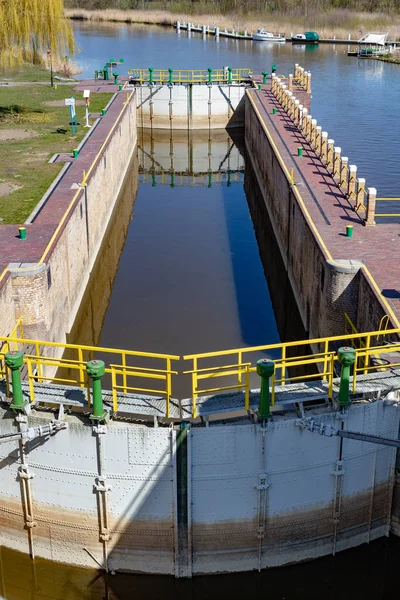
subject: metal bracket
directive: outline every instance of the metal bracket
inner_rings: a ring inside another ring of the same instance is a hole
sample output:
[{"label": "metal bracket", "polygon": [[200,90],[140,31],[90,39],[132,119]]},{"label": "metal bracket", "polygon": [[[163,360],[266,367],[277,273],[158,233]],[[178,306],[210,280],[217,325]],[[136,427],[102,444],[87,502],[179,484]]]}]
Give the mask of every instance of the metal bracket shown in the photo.
[{"label": "metal bracket", "polygon": [[268,476],[265,472],[264,474],[260,474],[258,478],[259,480],[259,482],[257,486],[255,486],[256,489],[261,490],[265,490],[269,488],[270,487],[270,483],[268,483]]},{"label": "metal bracket", "polygon": [[21,465],[18,470],[18,473],[21,478],[21,479],[25,479],[28,480],[34,478],[34,474],[29,472],[28,467],[28,465]]},{"label": "metal bracket", "polygon": [[336,469],[332,473],[335,477],[339,477],[345,475],[344,462],[345,461],[339,460],[337,461],[336,462]]},{"label": "metal bracket", "polygon": [[98,435],[107,433],[107,426],[105,425],[99,424],[95,424],[97,425],[93,425],[93,433],[97,434]]},{"label": "metal bracket", "polygon": [[112,490],[112,486],[107,484],[106,482],[106,478],[104,477],[99,477],[101,476],[97,477],[96,482],[94,485],[94,489],[97,491],[102,492],[107,492]]}]

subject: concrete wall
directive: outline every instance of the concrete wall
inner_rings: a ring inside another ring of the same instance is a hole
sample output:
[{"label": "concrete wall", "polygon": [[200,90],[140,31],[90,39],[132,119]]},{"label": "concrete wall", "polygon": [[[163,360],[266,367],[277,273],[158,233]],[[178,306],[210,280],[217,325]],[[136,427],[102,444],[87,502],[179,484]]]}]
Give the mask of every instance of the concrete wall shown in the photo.
[{"label": "concrete wall", "polygon": [[360,269],[361,264],[356,261],[343,260],[333,263],[329,260],[309,224],[297,200],[251,104],[247,100],[245,135],[248,156],[269,215],[272,225],[305,328],[311,337],[322,337],[342,334],[344,329],[344,312],[347,313],[360,331],[370,331],[378,328],[381,317],[385,314],[382,304]]},{"label": "concrete wall", "polygon": [[[87,187],[83,190],[59,234],[44,264],[26,271],[11,270],[12,280],[12,290],[16,316],[22,316],[23,320],[25,337],[60,342],[64,342],[74,322],[94,264],[122,185],[129,163],[137,142],[136,113],[134,99],[127,107],[87,183]],[[2,290],[0,298],[6,293]]]},{"label": "concrete wall", "polygon": [[[245,93],[246,86],[234,84],[230,85],[224,84],[218,85],[145,85],[136,87],[137,92],[138,124],[142,127],[151,127],[155,129],[192,129],[225,128]],[[243,126],[243,122],[235,122],[231,125]]]},{"label": "concrete wall", "polygon": [[[28,529],[32,531],[31,552],[55,561],[96,568],[106,560],[110,569],[152,573],[177,574],[184,572],[193,574],[250,570],[280,565],[333,553],[388,534],[396,449],[348,440],[324,436],[298,428],[295,413],[282,417],[278,415],[265,427],[245,422],[229,426],[191,427],[187,440],[187,461],[178,469],[177,431],[170,428],[152,428],[126,423],[111,422],[105,430],[97,430],[74,416],[65,417],[70,428],[40,442],[34,440],[25,444],[25,468],[29,476],[33,527],[26,529],[21,492],[18,442],[0,444],[2,483],[0,494],[0,544],[25,552],[29,552]],[[393,403],[377,401],[352,406],[344,423],[345,429],[394,437],[398,430],[400,413]],[[15,430],[14,416],[0,409],[0,435]],[[53,416],[37,413],[28,417],[28,426],[46,423]],[[182,520],[179,490],[183,480],[187,509]],[[325,414],[321,411],[318,418],[337,426],[337,413]],[[187,566],[181,564],[182,531],[185,537]],[[109,528],[101,528],[98,523],[104,523],[105,510]],[[96,490],[99,483],[108,491]],[[105,476],[99,479],[99,469]]]}]

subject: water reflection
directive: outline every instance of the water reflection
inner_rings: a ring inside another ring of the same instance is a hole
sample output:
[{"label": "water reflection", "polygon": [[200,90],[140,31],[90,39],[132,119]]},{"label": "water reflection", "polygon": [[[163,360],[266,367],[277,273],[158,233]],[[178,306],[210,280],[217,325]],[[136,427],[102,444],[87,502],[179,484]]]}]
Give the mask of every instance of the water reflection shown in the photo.
[{"label": "water reflection", "polygon": [[149,600],[171,600],[175,598],[189,600],[219,600],[223,598],[238,600],[248,597],[256,599],[287,600],[307,599],[312,600],[388,600],[396,597],[398,590],[397,561],[400,549],[400,538],[381,539],[341,553],[334,557],[327,557],[299,565],[270,569],[257,573],[233,574],[195,577],[191,580],[177,580],[172,577],[137,575],[104,575],[95,571],[62,565],[41,559],[32,562],[29,557],[5,548],[0,548],[0,594],[7,600],[96,600],[126,600],[142,596]]}]

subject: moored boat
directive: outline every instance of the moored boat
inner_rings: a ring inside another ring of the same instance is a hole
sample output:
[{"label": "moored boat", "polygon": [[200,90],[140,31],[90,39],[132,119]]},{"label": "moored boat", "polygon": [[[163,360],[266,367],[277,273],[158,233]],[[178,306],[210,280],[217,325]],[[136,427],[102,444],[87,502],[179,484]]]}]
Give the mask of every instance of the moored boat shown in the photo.
[{"label": "moored boat", "polygon": [[303,34],[299,34],[291,35],[291,39],[292,43],[314,44],[318,44],[319,40],[319,36],[316,32],[312,31],[308,31]]},{"label": "moored boat", "polygon": [[285,36],[281,34],[276,34],[269,32],[268,32],[263,29],[258,29],[256,33],[252,34],[252,40],[256,41],[279,42],[285,42],[286,40]]}]

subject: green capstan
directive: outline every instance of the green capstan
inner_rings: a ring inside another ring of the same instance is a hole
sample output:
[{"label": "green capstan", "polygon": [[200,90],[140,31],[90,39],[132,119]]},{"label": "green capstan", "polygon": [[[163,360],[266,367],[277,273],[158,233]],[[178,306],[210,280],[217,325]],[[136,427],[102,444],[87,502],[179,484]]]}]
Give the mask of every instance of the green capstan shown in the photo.
[{"label": "green capstan", "polygon": [[356,359],[356,352],[353,348],[349,347],[342,347],[338,349],[338,362],[342,365],[340,385],[338,398],[340,407],[348,406],[351,405],[350,392],[350,370],[351,366],[355,363]]},{"label": "green capstan", "polygon": [[275,365],[274,361],[267,359],[261,359],[257,361],[256,368],[257,373],[261,378],[260,400],[259,407],[259,419],[267,419],[272,417],[270,410],[270,398],[269,381],[270,377],[274,375],[275,371]]},{"label": "green capstan", "polygon": [[105,372],[105,363],[100,360],[90,360],[86,366],[87,375],[92,379],[93,403],[93,411],[90,417],[92,420],[103,421],[107,418],[108,414],[104,409],[102,396],[101,379]]},{"label": "green capstan", "polygon": [[12,382],[13,400],[10,405],[11,409],[27,412],[27,408],[30,404],[29,401],[24,399],[22,390],[20,368],[22,367],[24,355],[21,351],[12,351],[5,354],[5,362],[8,368],[11,370]]}]

